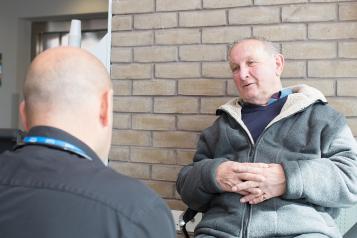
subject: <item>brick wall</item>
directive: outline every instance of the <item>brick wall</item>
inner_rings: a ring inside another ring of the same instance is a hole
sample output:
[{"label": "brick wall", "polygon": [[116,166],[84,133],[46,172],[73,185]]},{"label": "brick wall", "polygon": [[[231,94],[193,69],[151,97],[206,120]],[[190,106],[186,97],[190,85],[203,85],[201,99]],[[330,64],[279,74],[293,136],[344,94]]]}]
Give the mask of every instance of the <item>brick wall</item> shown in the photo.
[{"label": "brick wall", "polygon": [[282,76],[284,85],[306,83],[319,89],[326,95],[331,105],[346,116],[355,136],[357,136],[357,1],[307,0],[132,0],[113,0],[112,39],[112,78],[115,92],[113,145],[110,156],[110,165],[118,171],[140,179],[159,193],[173,209],[183,210],[184,206],[175,190],[175,179],[180,168],[191,161],[200,131],[211,124],[215,118],[215,109],[232,97],[237,96],[226,59],[229,44],[244,37],[255,36],[264,37],[278,44],[286,59],[286,66]]}]

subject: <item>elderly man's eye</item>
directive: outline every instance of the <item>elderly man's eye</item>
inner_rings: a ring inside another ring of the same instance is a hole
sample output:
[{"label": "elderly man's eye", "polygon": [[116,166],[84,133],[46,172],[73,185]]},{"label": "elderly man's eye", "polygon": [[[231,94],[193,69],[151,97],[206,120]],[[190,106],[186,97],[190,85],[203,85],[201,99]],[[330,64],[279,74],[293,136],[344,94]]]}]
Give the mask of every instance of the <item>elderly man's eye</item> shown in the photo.
[{"label": "elderly man's eye", "polygon": [[235,66],[232,70],[233,73],[239,72],[240,67],[239,69],[238,65],[236,68]]},{"label": "elderly man's eye", "polygon": [[231,65],[231,71],[233,72],[237,72],[239,70],[239,66],[237,65]]},{"label": "elderly man's eye", "polygon": [[250,66],[254,65],[256,62],[252,60],[251,60],[247,62],[247,65]]}]

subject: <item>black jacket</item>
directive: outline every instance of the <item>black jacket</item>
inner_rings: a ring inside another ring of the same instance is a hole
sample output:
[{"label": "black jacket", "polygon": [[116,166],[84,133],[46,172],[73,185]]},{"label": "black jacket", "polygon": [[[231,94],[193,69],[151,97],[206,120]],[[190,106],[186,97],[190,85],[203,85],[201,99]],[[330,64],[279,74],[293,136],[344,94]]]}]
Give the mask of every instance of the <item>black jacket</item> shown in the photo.
[{"label": "black jacket", "polygon": [[44,136],[68,142],[83,150],[93,161],[88,160],[70,152],[41,145],[27,145],[17,149],[13,152],[6,152],[0,155],[0,238],[21,238],[25,237],[44,238],[97,238],[101,237],[114,238],[123,237],[144,238],[167,238],[176,237],[175,229],[170,211],[162,200],[156,194],[141,183],[135,180],[117,173],[104,165],[93,151],[81,141],[61,130],[49,127],[35,127],[29,131],[29,136]]}]

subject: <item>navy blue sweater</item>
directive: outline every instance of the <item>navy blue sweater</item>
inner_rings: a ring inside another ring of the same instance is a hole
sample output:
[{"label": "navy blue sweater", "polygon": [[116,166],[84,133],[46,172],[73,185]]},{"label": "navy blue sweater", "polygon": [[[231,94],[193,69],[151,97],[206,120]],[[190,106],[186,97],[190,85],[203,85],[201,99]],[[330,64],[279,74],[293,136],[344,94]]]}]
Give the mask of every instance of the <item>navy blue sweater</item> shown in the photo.
[{"label": "navy blue sweater", "polygon": [[265,106],[256,105],[252,104],[246,104],[242,105],[242,120],[249,130],[255,142],[256,142],[266,126],[279,114],[282,108],[286,101],[287,97],[285,96]]}]

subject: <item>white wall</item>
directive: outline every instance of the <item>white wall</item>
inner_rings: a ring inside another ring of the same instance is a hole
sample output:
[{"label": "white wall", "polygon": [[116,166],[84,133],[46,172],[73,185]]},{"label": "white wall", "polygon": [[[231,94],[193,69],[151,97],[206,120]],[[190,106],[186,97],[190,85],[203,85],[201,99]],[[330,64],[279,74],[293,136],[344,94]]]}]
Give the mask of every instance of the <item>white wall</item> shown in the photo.
[{"label": "white wall", "polygon": [[49,0],[0,0],[0,53],[2,53],[3,75],[2,85],[0,88],[0,128],[18,128],[18,118],[17,107],[21,91],[22,84],[26,69],[30,62],[31,30],[30,21],[34,18],[85,14],[104,13],[108,11],[108,0],[63,0],[59,1]]}]

